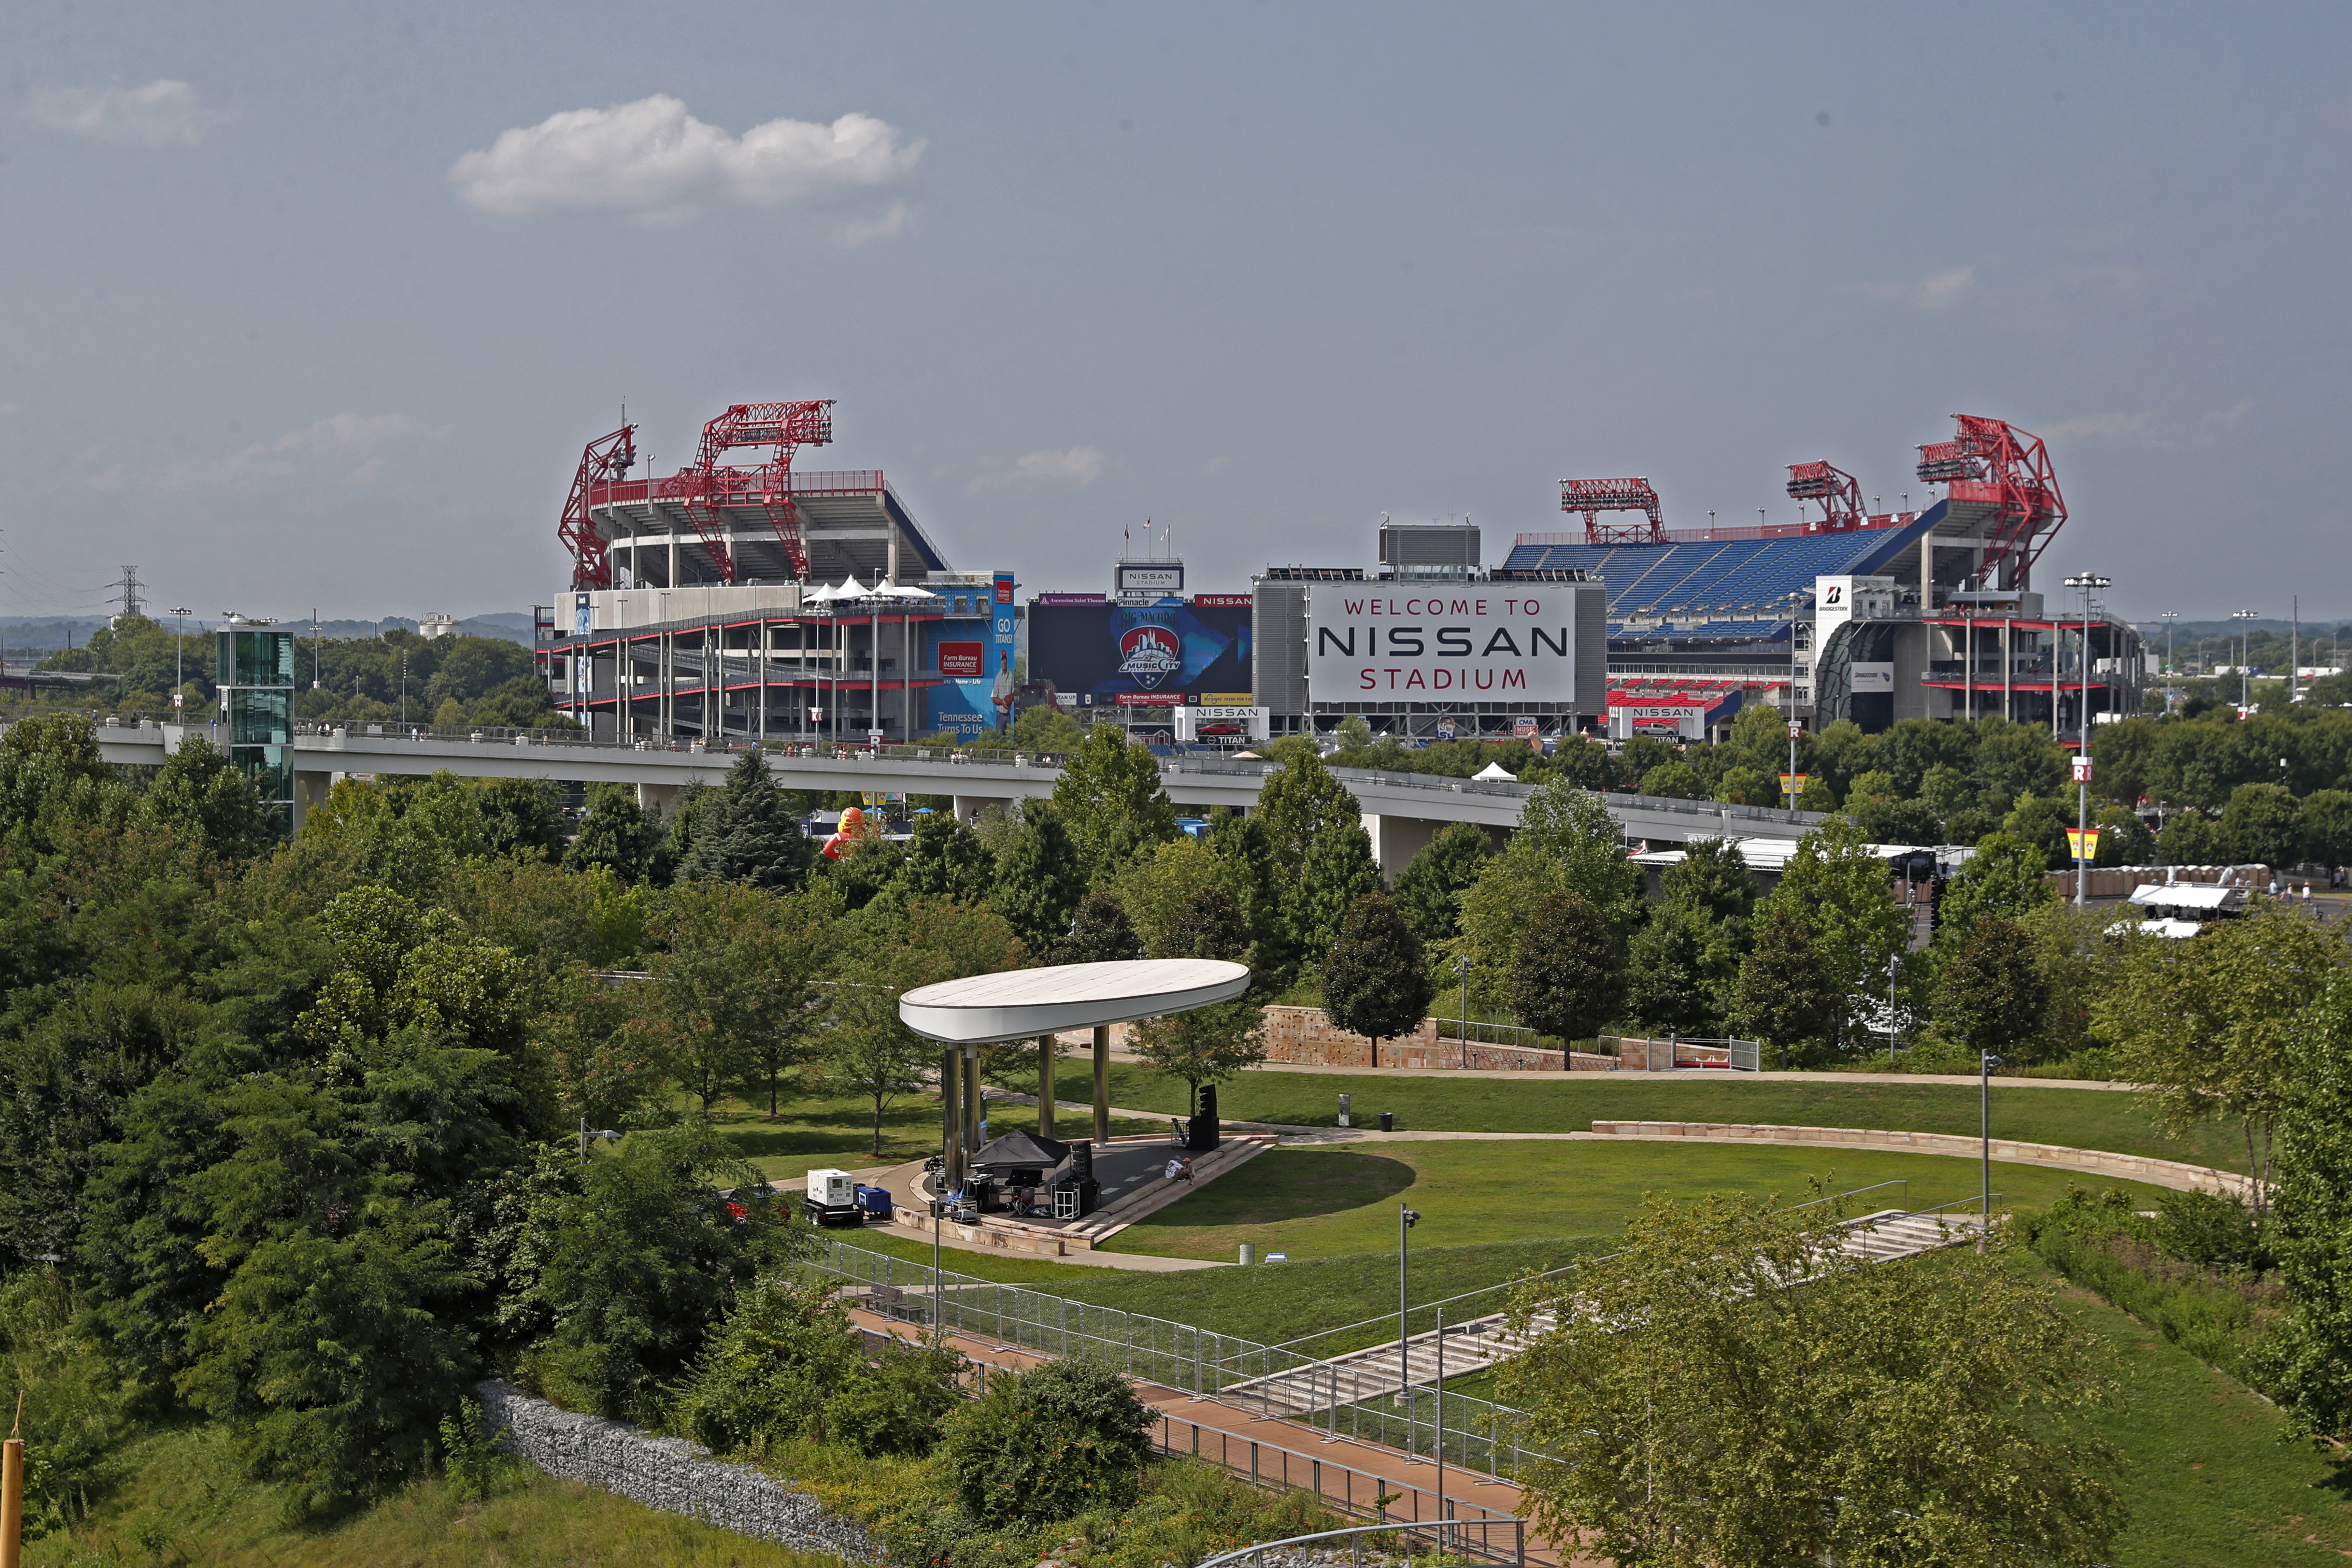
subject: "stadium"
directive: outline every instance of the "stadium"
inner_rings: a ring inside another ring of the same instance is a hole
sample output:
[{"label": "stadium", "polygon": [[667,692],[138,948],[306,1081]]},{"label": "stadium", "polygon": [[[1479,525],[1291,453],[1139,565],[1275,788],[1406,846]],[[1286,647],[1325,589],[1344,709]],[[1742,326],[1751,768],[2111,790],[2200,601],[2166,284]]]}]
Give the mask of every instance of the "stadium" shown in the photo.
[{"label": "stadium", "polygon": [[1914,471],[1935,498],[1921,510],[1872,510],[1853,477],[1822,460],[1790,464],[1785,491],[1806,510],[1801,522],[1673,530],[1647,478],[1561,480],[1559,507],[1582,527],[1517,533],[1499,563],[1486,563],[1476,526],[1380,524],[1371,563],[1269,565],[1248,582],[1189,593],[1181,560],[1115,560],[1097,582],[1026,582],[1017,567],[957,570],[877,470],[795,471],[799,450],[831,440],[830,402],[737,405],[707,424],[692,461],[668,477],[639,477],[634,426],[586,444],[559,521],[572,580],[539,618],[538,649],[556,703],[602,735],[893,742],[948,731],[971,739],[1043,702],[1168,743],[1234,746],[1278,734],[1329,731],[1352,715],[1406,739],[1669,731],[1694,740],[1719,732],[1744,706],[1761,702],[1815,727],[1847,719],[1874,732],[1904,719],[2011,719],[2071,740],[2086,725],[2139,710],[2147,662],[2137,634],[2096,601],[2100,579],[2073,580],[2056,595],[2033,581],[2034,564],[2066,520],[2066,505],[2042,441],[1998,419],[1956,415],[1953,438],[1920,445]]}]

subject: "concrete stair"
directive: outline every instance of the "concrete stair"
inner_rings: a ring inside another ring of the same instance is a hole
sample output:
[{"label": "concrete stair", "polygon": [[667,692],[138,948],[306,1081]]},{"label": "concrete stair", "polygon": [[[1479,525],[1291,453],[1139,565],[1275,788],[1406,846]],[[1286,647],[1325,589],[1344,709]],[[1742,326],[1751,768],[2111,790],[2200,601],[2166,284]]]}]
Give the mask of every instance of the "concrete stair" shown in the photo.
[{"label": "concrete stair", "polygon": [[[1439,1339],[1433,1329],[1405,1339],[1401,1364],[1400,1342],[1392,1341],[1226,1387],[1221,1396],[1257,1405],[1270,1414],[1303,1416],[1397,1394],[1404,1387],[1433,1385],[1440,1372]],[[1982,1226],[1980,1215],[1924,1215],[1889,1209],[1844,1222],[1836,1250],[1872,1262],[1892,1262],[1975,1237]],[[1526,1350],[1528,1339],[1541,1336],[1557,1325],[1555,1313],[1536,1313],[1525,1337],[1510,1331],[1507,1314],[1500,1313],[1444,1327],[1442,1373],[1453,1378],[1485,1370]]]}]

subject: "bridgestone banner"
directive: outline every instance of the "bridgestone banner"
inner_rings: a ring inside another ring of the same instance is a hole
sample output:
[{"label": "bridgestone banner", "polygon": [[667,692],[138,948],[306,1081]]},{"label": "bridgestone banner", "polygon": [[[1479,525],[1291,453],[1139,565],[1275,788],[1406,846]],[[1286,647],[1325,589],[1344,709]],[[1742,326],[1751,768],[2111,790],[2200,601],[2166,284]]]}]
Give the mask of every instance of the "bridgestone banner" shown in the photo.
[{"label": "bridgestone banner", "polygon": [[1391,584],[1318,584],[1310,590],[1307,620],[1308,691],[1312,703],[1433,701],[1575,703],[1575,588],[1570,585],[1479,583],[1449,588],[1415,589]]}]

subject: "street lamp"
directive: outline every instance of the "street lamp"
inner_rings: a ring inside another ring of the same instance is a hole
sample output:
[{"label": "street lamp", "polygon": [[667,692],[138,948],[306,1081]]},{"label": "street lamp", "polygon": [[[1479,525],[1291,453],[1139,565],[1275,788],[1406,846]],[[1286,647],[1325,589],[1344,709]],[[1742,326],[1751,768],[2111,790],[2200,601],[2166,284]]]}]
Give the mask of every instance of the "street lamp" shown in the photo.
[{"label": "street lamp", "polygon": [[1466,992],[1467,973],[1473,962],[1466,953],[1458,955],[1456,961],[1461,987],[1462,1046],[1462,1067],[1466,1069],[1470,1066],[1467,1049],[1467,1000]]},{"label": "street lamp", "polygon": [[2241,622],[2241,651],[2238,661],[2242,680],[2242,698],[2240,705],[2240,716],[2242,720],[2250,704],[2250,678],[2248,672],[2249,622],[2258,614],[2248,608],[2231,613],[2231,618]]},{"label": "street lamp", "polygon": [[2092,595],[2112,584],[2112,579],[2086,573],[2064,579],[2065,587],[2081,589],[2085,596],[2083,621],[2081,699],[2078,710],[2078,739],[2076,777],[2078,787],[2078,830],[2075,843],[2077,868],[2077,907],[2087,904],[2088,832],[2087,802],[2089,770],[2088,730],[2089,722],[2088,689],[2092,661],[2091,647]]},{"label": "street lamp", "polygon": [[1400,1204],[1400,1298],[1399,1313],[1400,1333],[1400,1399],[1407,1401],[1406,1408],[1410,1410],[1408,1393],[1410,1387],[1408,1313],[1408,1233],[1422,1216],[1419,1212]]},{"label": "street lamp", "polygon": [[184,617],[192,612],[187,607],[174,607],[169,612],[175,616],[175,685],[173,698],[173,718],[179,719],[184,704]]},{"label": "street lamp", "polygon": [[1990,1071],[2002,1065],[2003,1058],[1989,1052],[1980,1056],[1980,1123],[1982,1192],[1982,1223],[1979,1248],[1980,1252],[1985,1251],[1990,1232],[1990,1175],[1989,1089]]}]

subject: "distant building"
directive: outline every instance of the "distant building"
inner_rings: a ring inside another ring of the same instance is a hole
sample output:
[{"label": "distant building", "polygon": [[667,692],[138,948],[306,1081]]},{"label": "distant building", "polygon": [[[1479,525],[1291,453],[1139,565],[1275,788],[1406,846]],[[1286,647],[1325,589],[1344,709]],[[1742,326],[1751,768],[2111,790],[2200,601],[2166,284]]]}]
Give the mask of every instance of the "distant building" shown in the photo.
[{"label": "distant building", "polygon": [[454,637],[461,634],[457,620],[445,614],[436,612],[421,617],[418,626],[418,635],[424,638]]}]

